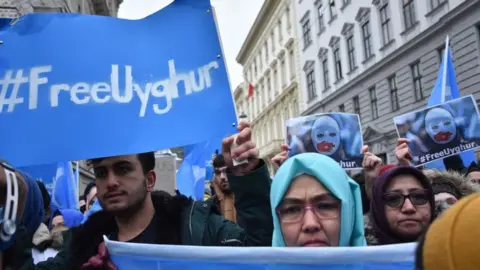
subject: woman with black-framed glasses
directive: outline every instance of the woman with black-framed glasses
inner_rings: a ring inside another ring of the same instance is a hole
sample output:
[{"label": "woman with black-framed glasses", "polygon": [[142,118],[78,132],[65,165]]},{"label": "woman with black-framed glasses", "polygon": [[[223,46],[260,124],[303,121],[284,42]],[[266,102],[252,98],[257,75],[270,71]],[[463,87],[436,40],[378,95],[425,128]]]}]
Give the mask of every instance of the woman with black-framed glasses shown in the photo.
[{"label": "woman with black-framed glasses", "polygon": [[435,217],[435,201],[431,184],[427,177],[418,169],[408,166],[400,166],[389,169],[378,176],[373,187],[372,192],[371,210],[368,219],[372,226],[366,226],[367,241],[369,245],[381,245],[414,242],[426,231],[428,227]]},{"label": "woman with black-framed glasses", "polygon": [[287,159],[278,170],[272,182],[270,197],[274,227],[272,246],[279,247],[311,247],[366,246],[366,241],[364,235],[362,203],[360,191],[360,187],[350,178],[337,162],[327,156],[315,153],[303,153]]}]

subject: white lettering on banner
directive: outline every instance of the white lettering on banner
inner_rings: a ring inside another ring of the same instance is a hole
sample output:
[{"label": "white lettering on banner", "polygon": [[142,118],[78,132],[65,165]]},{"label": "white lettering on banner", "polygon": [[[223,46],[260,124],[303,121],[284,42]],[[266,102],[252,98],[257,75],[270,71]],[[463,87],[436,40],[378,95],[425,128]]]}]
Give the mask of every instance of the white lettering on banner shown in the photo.
[{"label": "white lettering on banner", "polygon": [[[124,78],[120,78],[121,68],[117,65],[111,65],[110,82],[98,82],[91,84],[84,82],[78,82],[72,85],[68,84],[50,84],[49,91],[50,108],[60,106],[60,96],[66,93],[70,94],[70,101],[77,105],[94,104],[104,104],[109,102],[122,103],[130,103],[136,95],[140,101],[139,117],[145,116],[151,97],[165,100],[163,107],[157,103],[150,105],[155,114],[166,114],[173,108],[172,100],[180,98],[182,95],[187,96],[212,87],[212,70],[220,68],[218,62],[214,61],[195,70],[181,73],[177,73],[174,60],[168,60],[169,78],[162,80],[141,84],[133,82],[133,66],[124,66],[125,72]],[[5,105],[7,105],[7,112],[12,113],[16,105],[24,103],[24,97],[19,96],[19,91],[21,86],[28,83],[29,88],[28,101],[28,109],[33,110],[38,109],[38,95],[42,85],[49,85],[49,73],[53,73],[53,65],[32,67],[28,76],[24,76],[24,70],[7,70],[3,78],[0,82],[0,113],[2,113]],[[184,85],[184,93],[179,92],[179,83]],[[120,81],[124,79],[124,86],[121,93]],[[6,96],[10,89],[10,95]]]},{"label": "white lettering on banner", "polygon": [[461,144],[459,146],[451,148],[446,148],[438,152],[430,153],[428,153],[419,157],[421,164],[431,161],[444,158],[461,153],[461,152],[472,149],[477,147],[477,145],[474,141],[469,143]]},{"label": "white lettering on banner", "polygon": [[355,161],[342,161],[341,159],[340,164],[342,168],[356,168],[361,167],[357,165]]}]

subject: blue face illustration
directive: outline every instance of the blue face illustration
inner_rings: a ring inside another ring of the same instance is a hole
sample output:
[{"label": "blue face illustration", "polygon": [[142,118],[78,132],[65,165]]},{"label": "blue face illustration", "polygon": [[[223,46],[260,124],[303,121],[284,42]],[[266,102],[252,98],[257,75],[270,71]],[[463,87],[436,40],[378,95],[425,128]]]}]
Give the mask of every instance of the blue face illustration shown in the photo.
[{"label": "blue face illustration", "polygon": [[455,120],[450,112],[442,108],[434,108],[427,112],[425,118],[425,122],[426,130],[430,138],[435,142],[439,144],[445,144],[449,143],[456,137],[457,129],[455,122]]},{"label": "blue face illustration", "polygon": [[321,116],[315,120],[313,124],[311,133],[312,141],[317,152],[326,155],[331,155],[337,151],[340,146],[340,129],[339,125],[336,120],[329,116]]}]

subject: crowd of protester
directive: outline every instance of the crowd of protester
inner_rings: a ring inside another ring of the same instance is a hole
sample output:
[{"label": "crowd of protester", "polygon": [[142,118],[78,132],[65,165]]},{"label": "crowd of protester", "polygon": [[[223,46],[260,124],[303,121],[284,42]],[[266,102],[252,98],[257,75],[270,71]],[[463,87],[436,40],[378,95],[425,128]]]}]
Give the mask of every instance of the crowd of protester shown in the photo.
[{"label": "crowd of protester", "polygon": [[[411,153],[405,140],[399,139],[394,153],[397,159],[396,164],[385,164],[365,146],[362,150],[364,156],[362,172],[352,177],[333,159],[317,153],[302,153],[289,158],[287,145],[282,146],[282,152],[270,161],[277,166],[272,180],[265,161],[259,158],[259,151],[252,139],[252,131],[248,123],[241,122],[238,134],[224,139],[221,152],[213,158],[214,176],[205,201],[195,201],[179,193],[173,194],[153,190],[156,182],[154,152],[94,159],[89,160],[95,174],[95,181],[88,185],[79,201],[80,210],[64,209],[51,209],[50,197],[44,185],[21,172],[15,171],[20,185],[18,220],[19,224],[17,232],[10,242],[1,242],[3,269],[117,269],[110,260],[103,241],[103,234],[112,240],[135,243],[210,246],[339,247],[383,245],[418,242],[415,269],[477,269],[479,264],[476,220],[480,217],[480,196],[477,192],[480,179],[480,169],[474,162],[467,169],[457,165],[447,166],[451,170],[443,171],[413,167],[410,163]],[[4,170],[0,170],[0,201],[5,201],[6,177]],[[248,163],[234,167],[234,159],[247,159]],[[97,203],[103,210],[94,209]],[[454,163],[456,158],[445,160]],[[237,147],[232,148],[234,139]]]}]

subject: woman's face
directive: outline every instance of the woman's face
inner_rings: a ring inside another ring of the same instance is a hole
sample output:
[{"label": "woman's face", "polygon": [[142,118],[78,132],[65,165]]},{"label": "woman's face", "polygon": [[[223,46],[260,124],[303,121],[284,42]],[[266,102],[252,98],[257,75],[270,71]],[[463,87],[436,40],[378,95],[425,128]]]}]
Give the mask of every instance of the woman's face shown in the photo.
[{"label": "woman's face", "polygon": [[390,226],[390,229],[397,235],[408,241],[415,241],[430,223],[431,217],[431,206],[429,202],[430,195],[428,193],[416,178],[410,175],[400,175],[391,179],[391,180],[385,191],[384,196],[386,217]]},{"label": "woman's face", "polygon": [[313,177],[308,175],[302,175],[293,180],[288,190],[281,203],[277,208],[277,214],[279,218],[284,239],[286,246],[293,247],[300,247],[339,246],[340,228],[340,222],[341,202],[336,198],[317,180]]}]

